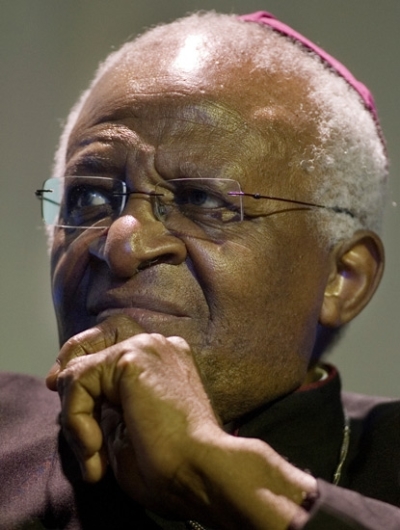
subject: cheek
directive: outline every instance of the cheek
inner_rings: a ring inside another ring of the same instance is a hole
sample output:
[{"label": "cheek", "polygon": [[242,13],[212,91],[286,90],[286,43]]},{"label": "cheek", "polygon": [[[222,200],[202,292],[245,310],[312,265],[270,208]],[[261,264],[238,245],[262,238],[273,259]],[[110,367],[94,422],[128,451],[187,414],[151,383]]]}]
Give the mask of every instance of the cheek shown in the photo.
[{"label": "cheek", "polygon": [[51,256],[51,269],[53,302],[57,318],[59,331],[60,343],[64,343],[71,336],[88,327],[87,317],[85,312],[86,282],[89,259],[89,245],[96,235],[87,231],[80,234],[74,240],[67,240],[64,230],[60,230],[55,236]]},{"label": "cheek", "polygon": [[319,270],[321,263],[321,254],[312,238],[300,241],[293,233],[267,238],[256,233],[239,241],[231,241],[213,249],[202,246],[191,252],[195,263],[199,263],[198,274],[203,283],[211,314],[205,348],[197,356],[198,363],[207,383],[207,388],[219,407],[219,412],[225,420],[238,415],[294,389],[301,384],[305,376],[312,350],[324,288],[324,270]]},{"label": "cheek", "polygon": [[[265,309],[270,306],[275,295],[268,279],[271,275],[271,269],[267,259],[265,249],[261,249],[257,238],[252,235],[243,239],[237,238],[219,245],[215,244],[198,244],[188,245],[188,252],[191,257],[196,276],[208,304],[210,315],[207,332],[204,345],[219,355],[226,350],[231,357],[238,355],[243,351],[243,344],[248,349],[257,342],[265,330]],[[205,356],[204,349],[200,355]]]},{"label": "cheek", "polygon": [[257,312],[258,303],[267,304],[270,297],[274,297],[271,281],[273,269],[273,265],[268,258],[269,254],[268,249],[269,245],[265,243],[260,245],[260,240],[257,233],[254,231],[244,237],[236,237],[221,244],[199,242],[187,243],[188,253],[192,260],[197,280],[201,286],[210,308],[211,316],[210,323],[216,323],[229,322],[229,325],[234,325],[234,319],[242,319]]}]

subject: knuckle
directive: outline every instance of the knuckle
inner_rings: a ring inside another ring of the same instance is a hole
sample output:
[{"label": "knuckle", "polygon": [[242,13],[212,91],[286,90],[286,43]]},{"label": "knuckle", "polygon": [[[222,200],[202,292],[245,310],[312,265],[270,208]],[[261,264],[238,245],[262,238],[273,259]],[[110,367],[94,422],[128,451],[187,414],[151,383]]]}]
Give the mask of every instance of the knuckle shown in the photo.
[{"label": "knuckle", "polygon": [[63,345],[57,358],[57,362],[59,363],[61,367],[64,366],[73,359],[75,359],[86,355],[91,352],[90,349],[90,344],[87,342],[86,335],[82,334],[72,337]]},{"label": "knuckle", "polygon": [[144,350],[146,351],[156,347],[165,343],[166,340],[164,336],[158,333],[141,333],[134,336],[125,341],[126,345],[134,350]]},{"label": "knuckle", "polygon": [[132,376],[136,378],[143,372],[143,368],[138,355],[134,352],[127,352],[123,355],[122,355],[118,361],[118,367],[121,371],[127,375]]},{"label": "knuckle", "polygon": [[76,335],[70,338],[65,344],[66,348],[70,351],[70,353],[76,356],[82,355],[85,350],[86,338],[86,332],[83,332],[78,335]]},{"label": "knuckle", "polygon": [[169,342],[183,351],[189,354],[191,350],[189,345],[186,340],[181,337],[177,336],[172,336],[167,339]]},{"label": "knuckle", "polygon": [[149,334],[150,343],[155,345],[155,346],[159,345],[163,345],[166,344],[167,340],[165,336],[161,334],[157,333],[153,333]]},{"label": "knuckle", "polygon": [[74,377],[73,369],[71,367],[67,367],[58,375],[57,382],[57,388],[60,394],[61,394],[65,393],[66,389],[72,385],[75,378]]}]

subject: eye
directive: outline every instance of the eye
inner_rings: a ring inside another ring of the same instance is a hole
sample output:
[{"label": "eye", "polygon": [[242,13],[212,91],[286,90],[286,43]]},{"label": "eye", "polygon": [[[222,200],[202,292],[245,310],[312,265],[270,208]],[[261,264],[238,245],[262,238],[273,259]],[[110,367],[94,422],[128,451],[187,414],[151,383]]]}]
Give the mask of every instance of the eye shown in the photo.
[{"label": "eye", "polygon": [[214,191],[199,187],[185,187],[182,189],[175,191],[175,203],[181,206],[193,206],[206,209],[212,209],[219,208],[226,205],[226,200]]},{"label": "eye", "polygon": [[100,220],[110,217],[119,212],[121,198],[114,193],[112,181],[104,179],[98,179],[94,183],[72,181],[67,184],[64,191],[61,214],[65,224],[69,226],[83,227],[92,225]]},{"label": "eye", "polygon": [[69,208],[83,208],[90,207],[103,206],[110,203],[109,191],[102,190],[96,189],[92,187],[84,185],[77,186],[68,193],[68,200]]},{"label": "eye", "polygon": [[112,198],[109,191],[105,189],[97,188],[93,186],[85,184],[80,184],[72,187],[66,191],[66,195],[65,197],[68,211],[85,208],[105,206],[111,204]]},{"label": "eye", "polygon": [[165,184],[155,187],[157,217],[162,218],[165,223],[175,221],[179,231],[178,223],[187,223],[189,219],[199,225],[210,227],[216,227],[224,223],[233,222],[242,220],[241,200],[239,196],[240,188],[237,182],[230,179],[208,178],[169,179]]}]

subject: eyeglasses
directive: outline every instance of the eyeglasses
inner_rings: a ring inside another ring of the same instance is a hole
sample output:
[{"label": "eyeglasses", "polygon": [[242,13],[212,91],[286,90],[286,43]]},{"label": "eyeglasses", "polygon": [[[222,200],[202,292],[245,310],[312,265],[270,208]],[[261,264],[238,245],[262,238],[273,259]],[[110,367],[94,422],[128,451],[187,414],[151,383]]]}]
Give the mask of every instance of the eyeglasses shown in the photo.
[{"label": "eyeglasses", "polygon": [[42,201],[42,218],[46,224],[67,229],[102,229],[109,226],[111,222],[122,214],[130,198],[140,198],[150,201],[154,217],[165,224],[168,229],[192,235],[198,234],[199,230],[222,229],[228,225],[242,221],[246,218],[264,216],[273,212],[246,215],[244,202],[247,197],[255,200],[264,199],[297,205],[302,209],[319,208],[354,216],[352,212],[344,208],[328,206],[285,198],[243,192],[238,182],[232,179],[218,178],[192,178],[172,179],[156,185],[152,191],[137,190],[129,191],[125,182],[114,178],[90,176],[68,176],[61,178],[51,178],[45,181],[42,189],[36,190],[36,196]]}]

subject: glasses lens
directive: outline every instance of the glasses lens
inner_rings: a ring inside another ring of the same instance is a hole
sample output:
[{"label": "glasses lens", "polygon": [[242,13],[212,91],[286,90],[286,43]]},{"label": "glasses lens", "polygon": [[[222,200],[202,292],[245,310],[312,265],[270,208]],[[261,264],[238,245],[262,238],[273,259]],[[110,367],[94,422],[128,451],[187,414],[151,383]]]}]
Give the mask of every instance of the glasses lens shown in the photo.
[{"label": "glasses lens", "polygon": [[41,203],[42,213],[42,217],[45,223],[49,225],[55,225],[58,220],[60,208],[60,179],[50,178],[45,181],[40,192]]},{"label": "glasses lens", "polygon": [[44,182],[42,194],[42,212],[44,221],[50,225],[69,228],[102,228],[109,225],[110,221],[120,214],[124,206],[126,198],[125,184],[120,180],[103,177],[72,177],[52,178]]},{"label": "glasses lens", "polygon": [[243,220],[241,190],[238,182],[230,179],[206,178],[186,178],[182,179],[172,179],[163,184],[157,185],[155,191],[155,212],[157,217],[165,223],[168,228],[191,235],[195,235],[202,229],[223,229],[229,223],[237,222]]},{"label": "glasses lens", "polygon": [[[185,178],[171,180],[156,186],[154,192],[136,192],[151,195],[155,216],[170,229],[178,233],[199,237],[203,237],[212,232],[227,230],[229,225],[243,220],[242,194],[239,183],[233,179],[203,178]],[[68,176],[63,178],[53,178],[46,180],[40,193],[42,201],[42,215],[46,224],[66,228],[105,228],[123,211],[128,195],[125,183],[121,180],[103,177]]]}]

